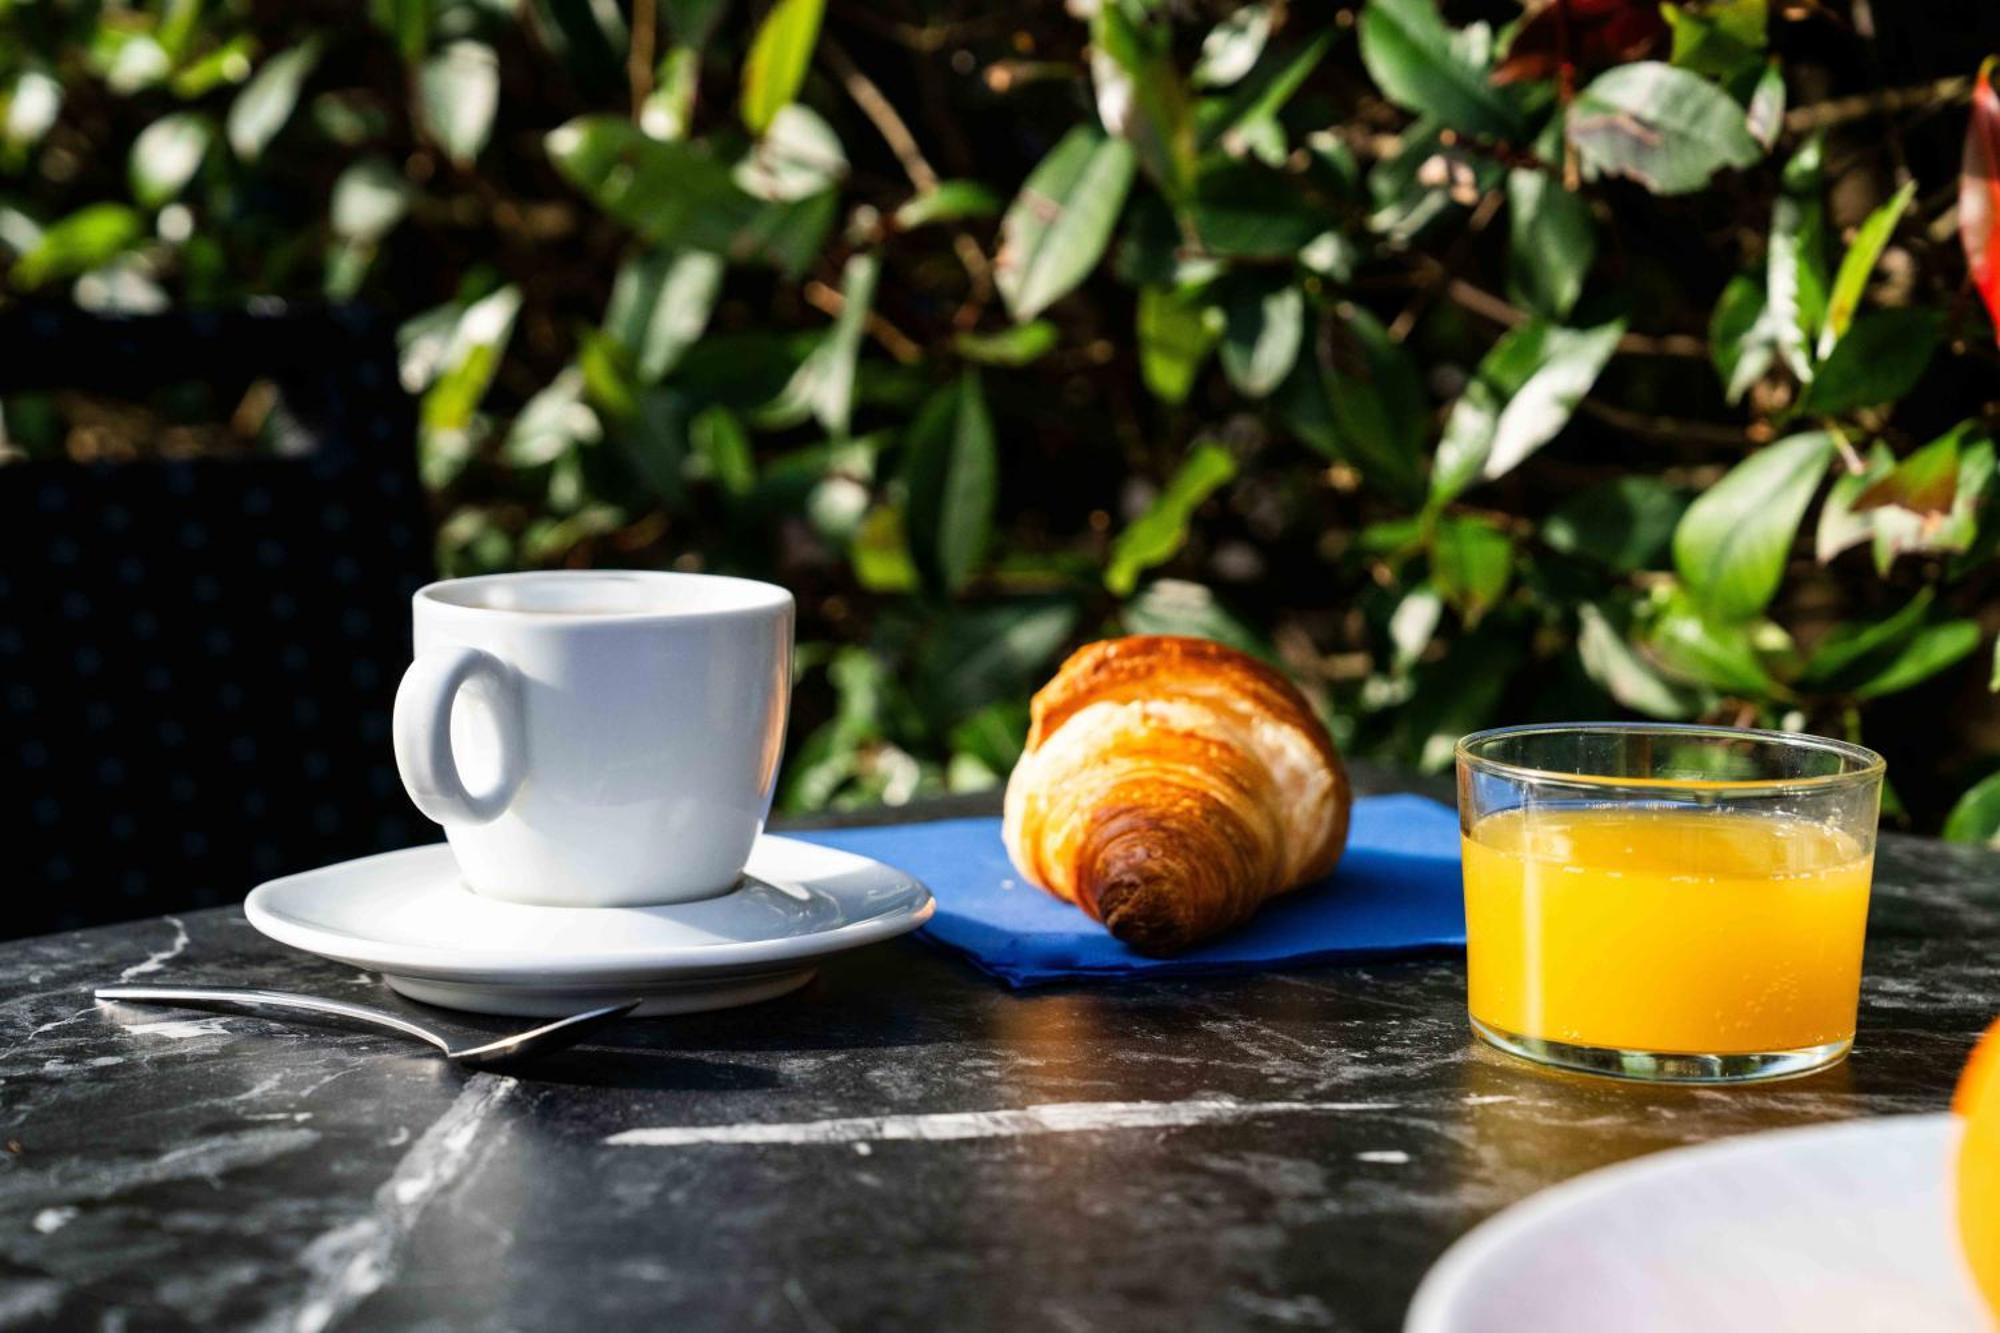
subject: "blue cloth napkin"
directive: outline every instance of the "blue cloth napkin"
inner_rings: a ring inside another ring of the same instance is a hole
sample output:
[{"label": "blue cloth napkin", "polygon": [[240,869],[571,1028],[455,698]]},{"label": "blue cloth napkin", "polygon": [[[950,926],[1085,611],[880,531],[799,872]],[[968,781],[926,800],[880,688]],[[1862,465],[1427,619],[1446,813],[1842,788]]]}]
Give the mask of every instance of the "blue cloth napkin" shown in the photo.
[{"label": "blue cloth napkin", "polygon": [[915,875],[933,891],[939,907],[921,933],[1016,988],[1078,978],[1244,972],[1274,967],[1376,959],[1463,947],[1465,942],[1457,815],[1442,804],[1418,796],[1363,797],[1354,804],[1348,845],[1334,876],[1271,901],[1246,925],[1178,957],[1157,960],[1135,953],[1076,908],[1023,881],[1005,855],[998,818],[977,818],[796,834],[804,840],[865,855]]}]

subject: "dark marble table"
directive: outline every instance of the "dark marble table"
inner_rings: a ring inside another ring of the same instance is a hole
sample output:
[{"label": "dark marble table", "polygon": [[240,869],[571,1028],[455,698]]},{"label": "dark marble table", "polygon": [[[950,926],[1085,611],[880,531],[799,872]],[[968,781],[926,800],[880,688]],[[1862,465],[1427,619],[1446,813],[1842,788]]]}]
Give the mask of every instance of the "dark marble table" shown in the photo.
[{"label": "dark marble table", "polygon": [[[219,979],[378,998],[371,978],[280,948],[222,909],[0,946],[0,1326],[723,1330],[1395,1328],[1424,1269],[1458,1234],[1505,1205],[1578,1172],[1656,1149],[1779,1125],[1941,1109],[1974,1034],[2000,1007],[2000,855],[1888,837],[1881,850],[1858,1049],[1846,1065],[1801,1080],[1742,1089],[1662,1089],[1543,1073],[1474,1045],[1462,1017],[1463,964],[1452,960],[1013,994],[912,939],[835,961],[804,991],[751,1009],[623,1025],[519,1080],[446,1068],[422,1049],[388,1036],[281,1028],[256,1019],[91,1004],[87,988],[113,979]],[[1089,1104],[1070,1115],[991,1115],[1052,1104]],[[661,1129],[645,1147],[607,1142],[633,1129]]]}]

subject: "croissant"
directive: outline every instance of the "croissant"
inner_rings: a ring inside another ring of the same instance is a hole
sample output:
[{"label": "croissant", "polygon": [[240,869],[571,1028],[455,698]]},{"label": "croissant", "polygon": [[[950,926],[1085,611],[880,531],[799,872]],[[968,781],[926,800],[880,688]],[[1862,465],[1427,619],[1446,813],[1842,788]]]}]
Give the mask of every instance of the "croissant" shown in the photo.
[{"label": "croissant", "polygon": [[1248,919],[1267,899],[1331,872],[1345,845],[1352,794],[1332,740],[1297,690],[1276,671],[1239,651],[1205,640],[1172,636],[1133,636],[1092,643],[1073,654],[1032,700],[1030,736],[1006,790],[1003,835],[1012,862],[1026,878],[1086,912],[1140,953],[1169,955]]}]

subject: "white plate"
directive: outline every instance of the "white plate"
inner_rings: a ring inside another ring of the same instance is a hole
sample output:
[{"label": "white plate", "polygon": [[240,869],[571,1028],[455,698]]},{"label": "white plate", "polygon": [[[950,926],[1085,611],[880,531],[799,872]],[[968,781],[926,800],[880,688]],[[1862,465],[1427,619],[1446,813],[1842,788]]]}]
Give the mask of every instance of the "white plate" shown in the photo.
[{"label": "white plate", "polygon": [[1643,1333],[1885,1330],[1992,1331],[1961,1255],[1952,1214],[1951,1180],[1959,1127],[1949,1114],[1894,1117],[1766,1132],[1668,1152],[1605,1168],[1545,1191],[1496,1216],[1461,1239],[1428,1273],[1409,1311],[1405,1333]]},{"label": "white plate", "polygon": [[566,908],[515,904],[482,897],[463,888],[448,845],[421,846],[333,865],[262,884],[247,897],[244,911],[255,928],[282,943],[384,975],[392,989],[425,1002],[488,1013],[538,1016],[569,1013],[619,996],[642,999],[641,1015],[711,1009],[768,998],[804,984],[819,959],[914,930],[935,911],[931,894],[918,880],[866,857],[767,834],[755,843],[741,888],[698,902],[639,908]]}]

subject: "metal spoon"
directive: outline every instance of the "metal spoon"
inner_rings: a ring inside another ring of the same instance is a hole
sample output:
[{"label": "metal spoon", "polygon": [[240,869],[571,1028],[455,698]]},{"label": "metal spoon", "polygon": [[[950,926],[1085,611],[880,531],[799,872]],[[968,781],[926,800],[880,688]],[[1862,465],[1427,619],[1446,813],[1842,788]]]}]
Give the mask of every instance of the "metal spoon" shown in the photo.
[{"label": "metal spoon", "polygon": [[197,1008],[298,1010],[334,1015],[402,1033],[433,1045],[450,1061],[473,1068],[494,1069],[570,1047],[602,1025],[630,1013],[640,1002],[635,1000],[561,1018],[532,1029],[472,1046],[455,1047],[447,1036],[394,1012],[331,998],[248,987],[226,986],[184,987],[121,984],[98,987],[93,994],[98,1001],[161,1003]]}]

